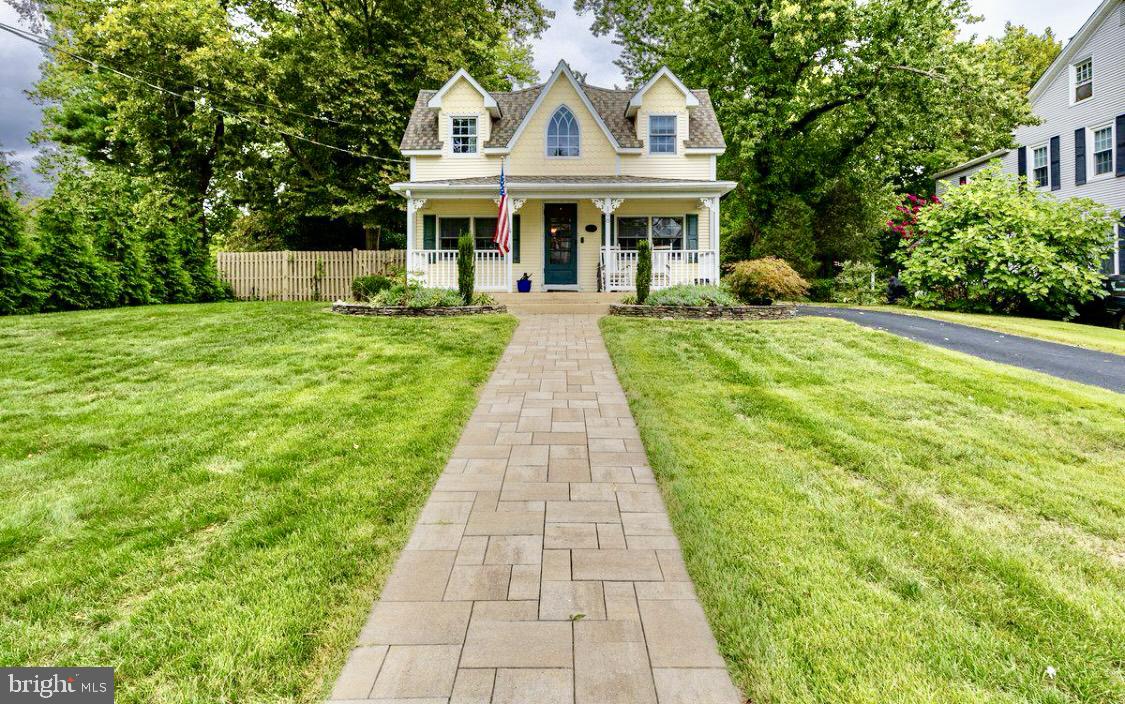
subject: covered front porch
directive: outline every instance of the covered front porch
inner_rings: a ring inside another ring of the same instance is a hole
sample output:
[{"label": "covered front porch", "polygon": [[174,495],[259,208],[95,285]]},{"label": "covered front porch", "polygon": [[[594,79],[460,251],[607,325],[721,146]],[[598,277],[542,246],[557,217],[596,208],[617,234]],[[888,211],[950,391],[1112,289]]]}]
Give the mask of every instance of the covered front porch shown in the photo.
[{"label": "covered front porch", "polygon": [[507,257],[499,254],[491,241],[497,227],[498,177],[399,183],[392,187],[407,199],[407,267],[410,275],[428,287],[456,288],[457,239],[463,232],[473,235],[476,245],[476,290],[488,292],[511,292],[525,274],[530,278],[532,291],[618,292],[635,290],[638,241],[649,240],[653,248],[653,289],[682,284],[711,284],[719,282],[718,237],[719,198],[733,186],[731,182],[675,180],[635,177],[514,177],[507,178],[513,248]]}]

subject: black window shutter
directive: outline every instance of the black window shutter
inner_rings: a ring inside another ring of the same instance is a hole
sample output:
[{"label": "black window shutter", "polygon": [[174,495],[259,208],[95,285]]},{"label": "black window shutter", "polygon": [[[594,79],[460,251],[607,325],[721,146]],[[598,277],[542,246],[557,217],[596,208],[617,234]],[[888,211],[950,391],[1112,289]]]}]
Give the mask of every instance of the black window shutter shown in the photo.
[{"label": "black window shutter", "polygon": [[518,214],[511,217],[511,235],[512,239],[511,246],[512,259],[513,263],[520,263],[520,217]]},{"label": "black window shutter", "polygon": [[1022,146],[1017,149],[1018,175],[1021,177],[1027,177],[1027,152],[1026,147]]},{"label": "black window shutter", "polygon": [[1076,185],[1081,185],[1086,183],[1086,133],[1085,128],[1076,128],[1074,135],[1075,137],[1074,149],[1075,153],[1075,181]]},{"label": "black window shutter", "polygon": [[1115,169],[1116,176],[1125,176],[1125,114],[1116,116],[1116,171]]},{"label": "black window shutter", "polygon": [[686,214],[686,239],[685,250],[698,250],[698,214]]},{"label": "black window shutter", "polygon": [[428,250],[432,250],[436,249],[436,240],[437,220],[436,215],[423,215],[423,249]]},{"label": "black window shutter", "polygon": [[1061,169],[1060,146],[1061,141],[1059,136],[1055,136],[1050,139],[1049,144],[1050,174],[1050,187],[1052,191],[1061,189]]}]

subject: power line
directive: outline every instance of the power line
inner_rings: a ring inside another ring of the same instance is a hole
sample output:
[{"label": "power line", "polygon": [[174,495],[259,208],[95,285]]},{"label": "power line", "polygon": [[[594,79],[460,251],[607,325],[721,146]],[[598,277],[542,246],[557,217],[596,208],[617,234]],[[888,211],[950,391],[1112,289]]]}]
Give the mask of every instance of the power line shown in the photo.
[{"label": "power line", "polygon": [[[13,26],[0,22],[0,29],[17,37],[36,44],[46,49],[59,52],[87,64],[96,70],[104,70],[162,93],[176,97],[193,103],[193,98],[184,94],[161,86],[139,77],[49,43],[46,39]],[[371,155],[321,142],[286,130],[281,129],[212,105],[212,109],[234,120],[241,120],[265,130],[322,147],[331,150],[362,158],[399,163],[407,163],[406,159],[398,159]],[[289,112],[313,119],[321,119],[343,125],[360,126],[290,111]],[[191,87],[202,92],[208,91],[195,85]],[[272,107],[250,101],[244,101],[264,107]],[[275,109],[286,111],[284,107]]]}]

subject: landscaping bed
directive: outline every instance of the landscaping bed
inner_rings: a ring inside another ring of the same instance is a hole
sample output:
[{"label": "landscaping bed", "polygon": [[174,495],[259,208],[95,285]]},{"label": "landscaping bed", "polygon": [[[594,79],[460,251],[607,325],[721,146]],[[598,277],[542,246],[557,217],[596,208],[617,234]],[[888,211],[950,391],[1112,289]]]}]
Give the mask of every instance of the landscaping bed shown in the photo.
[{"label": "landscaping bed", "polygon": [[1120,429],[1125,396],[964,356],[832,320],[798,318],[786,324],[721,325],[606,317],[601,323],[605,341],[628,398],[697,591],[733,675],[750,701],[780,704],[815,702],[1039,702],[1125,702],[1120,643],[1125,642],[1125,480],[1119,466],[1125,445]]},{"label": "landscaping bed", "polygon": [[0,319],[0,658],[0,665],[100,665],[116,667],[116,702],[312,702],[323,701],[475,404],[477,388],[487,379],[511,336],[515,319],[494,315],[439,320],[356,318],[318,314],[323,302],[157,306]]},{"label": "landscaping bed", "polygon": [[610,304],[610,315],[633,317],[698,319],[719,320],[773,320],[795,317],[797,306],[788,304],[761,306],[739,305],[717,306]]},{"label": "landscaping bed", "polygon": [[507,312],[506,306],[502,305],[444,306],[418,308],[414,307],[381,305],[370,303],[337,301],[331,307],[332,312],[349,315],[400,317],[444,317],[486,314],[503,314]]}]

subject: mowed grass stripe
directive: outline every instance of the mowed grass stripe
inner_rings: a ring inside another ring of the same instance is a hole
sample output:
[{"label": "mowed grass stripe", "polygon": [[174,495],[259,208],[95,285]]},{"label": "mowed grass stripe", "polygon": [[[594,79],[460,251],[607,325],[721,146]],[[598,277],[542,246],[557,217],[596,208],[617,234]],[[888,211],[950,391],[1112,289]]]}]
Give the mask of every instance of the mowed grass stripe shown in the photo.
[{"label": "mowed grass stripe", "polygon": [[737,681],[753,702],[1113,702],[1125,700],[1122,652],[1125,630],[1125,401],[1121,395],[958,355],[835,320],[801,319],[776,323],[715,323],[607,319],[601,324],[704,605]]},{"label": "mowed grass stripe", "polygon": [[515,325],[507,316],[430,320],[363,319],[326,314],[323,304],[243,303],[160,307],[0,319],[0,564],[0,663],[117,666],[118,702],[315,701],[324,695],[473,407],[476,388],[489,376]]}]

